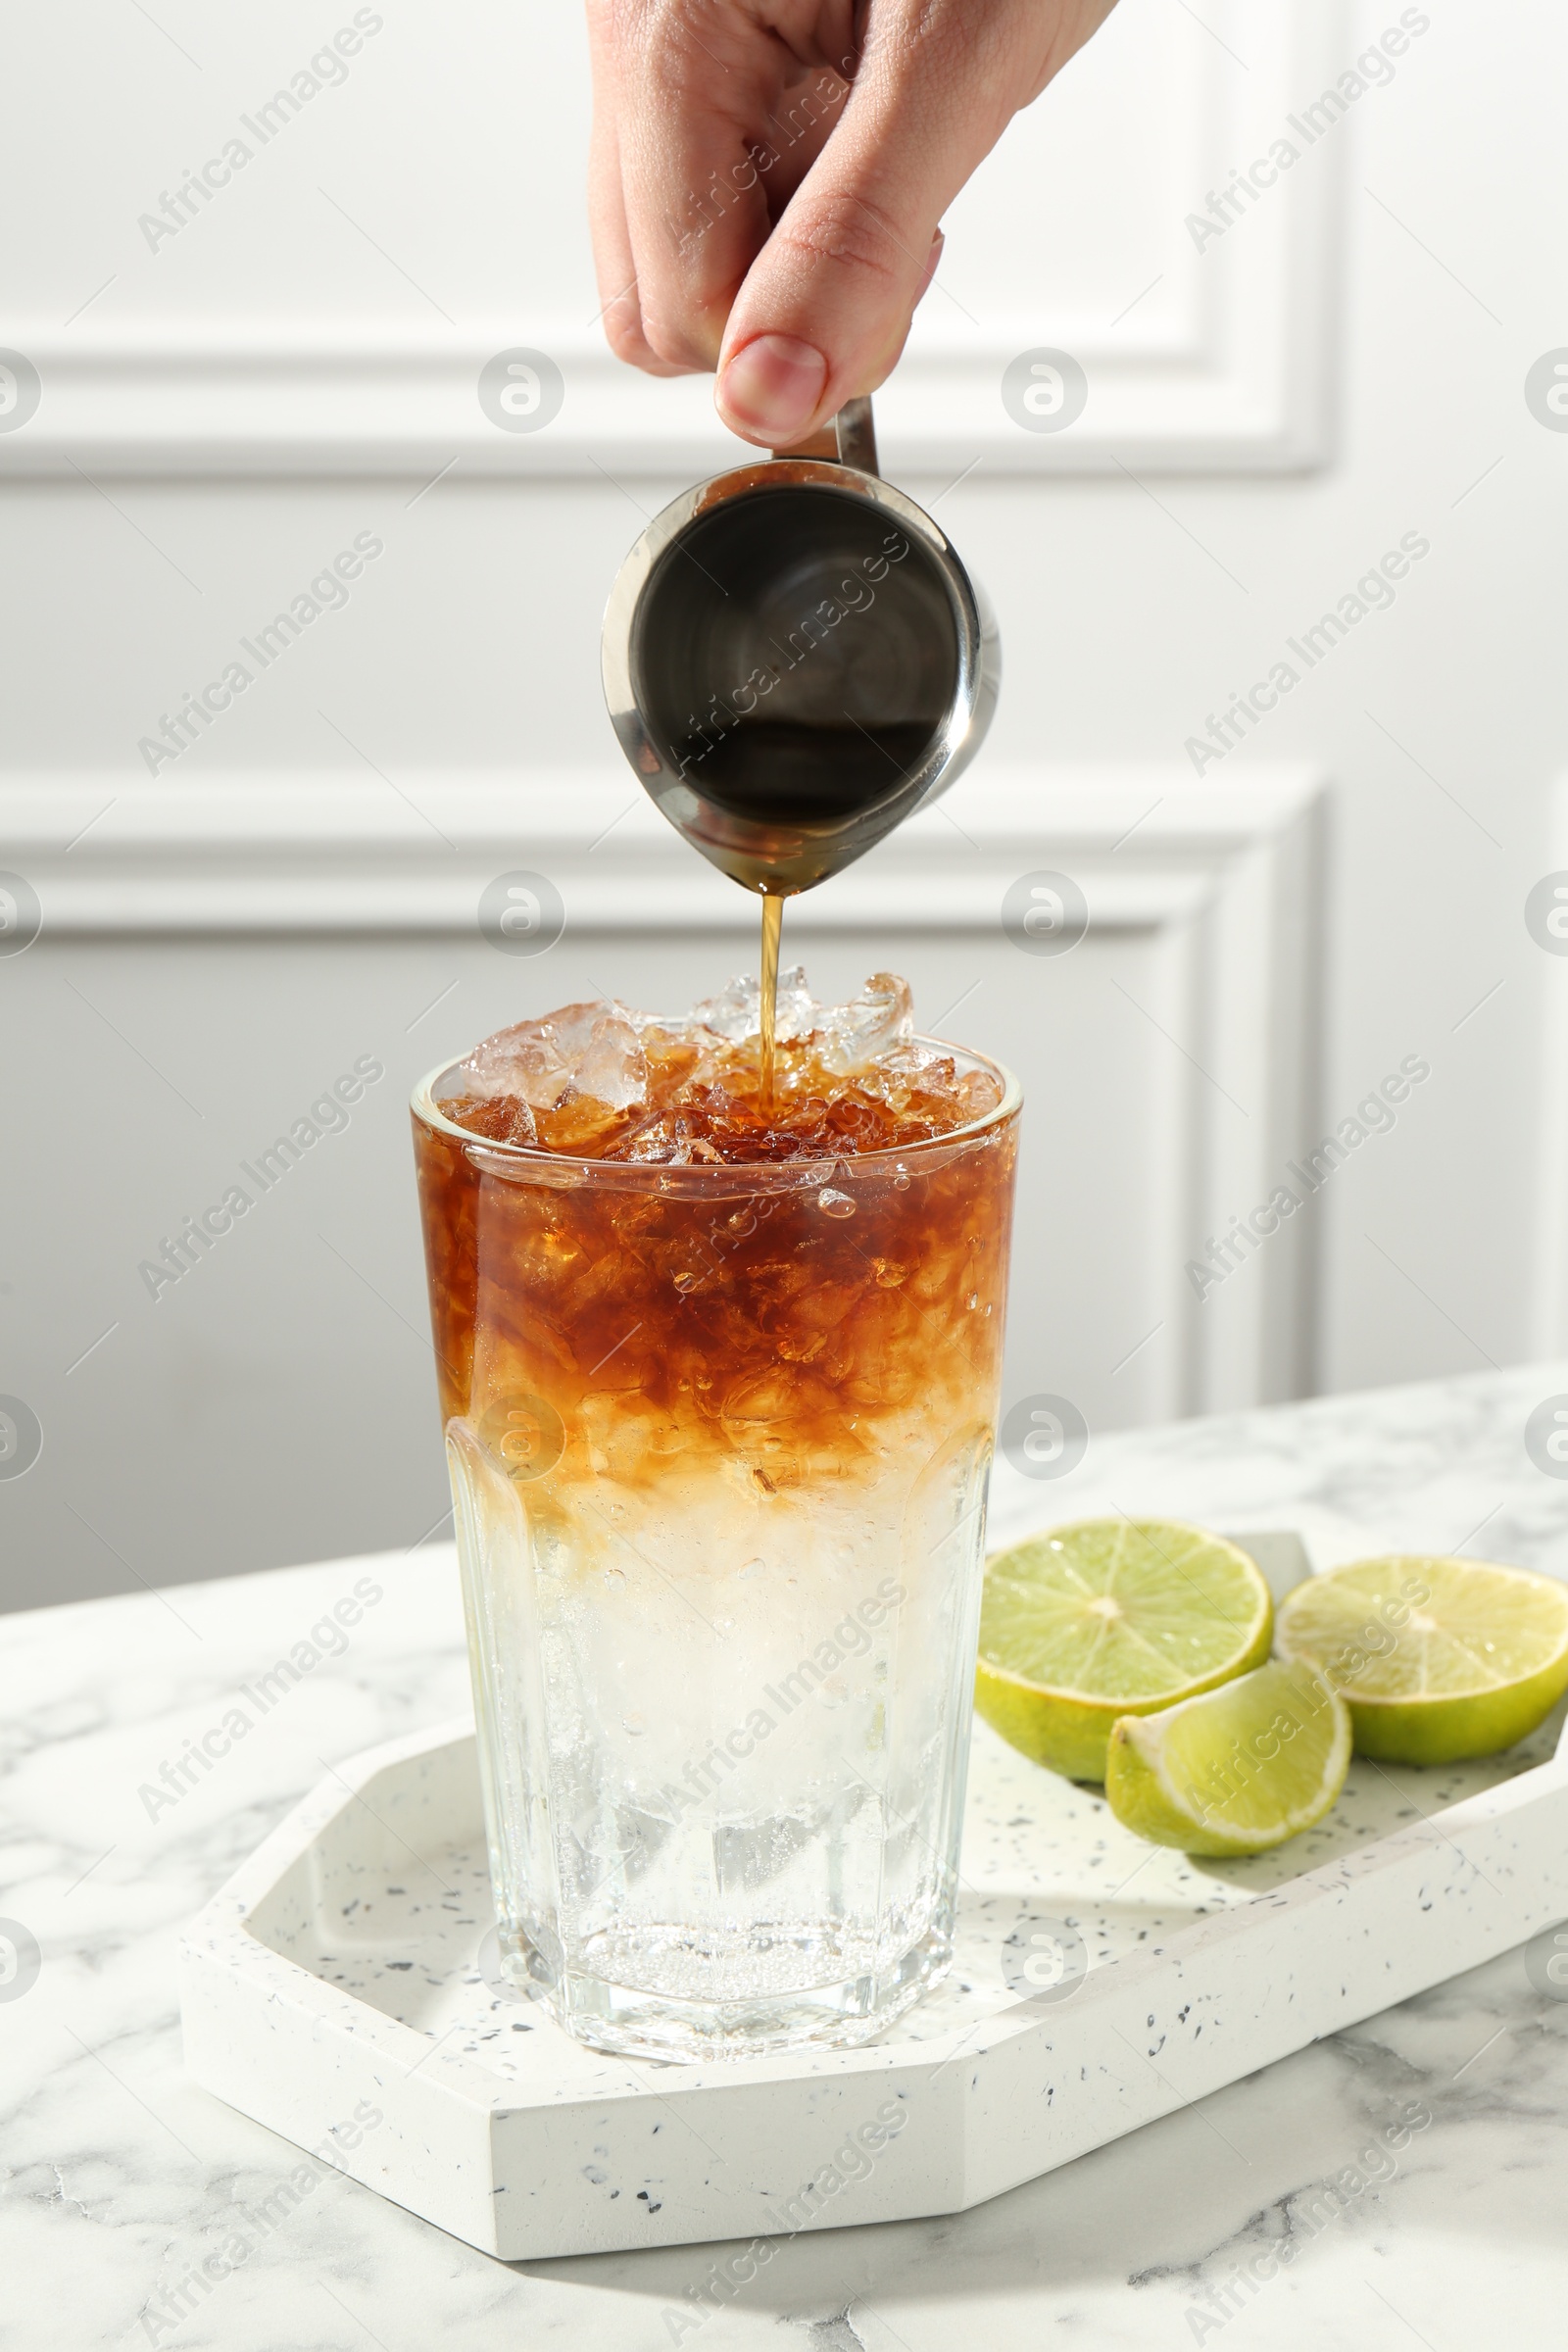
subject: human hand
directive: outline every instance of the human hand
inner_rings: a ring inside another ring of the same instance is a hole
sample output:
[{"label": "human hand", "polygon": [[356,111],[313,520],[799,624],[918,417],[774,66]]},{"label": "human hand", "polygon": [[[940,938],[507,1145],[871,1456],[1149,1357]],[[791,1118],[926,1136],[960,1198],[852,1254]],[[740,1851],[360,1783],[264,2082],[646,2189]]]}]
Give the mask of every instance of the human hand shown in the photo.
[{"label": "human hand", "polygon": [[1107,17],[1114,0],[587,0],[596,95],[589,204],[606,332],[617,356],[658,375],[717,368],[716,407],[731,430],[765,447],[804,441],[851,397],[873,390],[893,368],[941,254],[940,216],[1020,108],[1030,103]]}]

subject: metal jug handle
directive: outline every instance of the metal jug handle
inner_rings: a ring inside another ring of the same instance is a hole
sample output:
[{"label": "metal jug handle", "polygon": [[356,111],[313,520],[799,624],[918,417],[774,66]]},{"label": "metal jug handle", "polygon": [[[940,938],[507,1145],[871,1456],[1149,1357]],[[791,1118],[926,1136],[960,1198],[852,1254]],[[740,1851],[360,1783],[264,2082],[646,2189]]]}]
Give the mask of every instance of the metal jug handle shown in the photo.
[{"label": "metal jug handle", "polygon": [[835,416],[806,443],[771,452],[775,459],[806,458],[835,462],[878,477],[879,471],[871,398],[867,395],[850,399]]}]

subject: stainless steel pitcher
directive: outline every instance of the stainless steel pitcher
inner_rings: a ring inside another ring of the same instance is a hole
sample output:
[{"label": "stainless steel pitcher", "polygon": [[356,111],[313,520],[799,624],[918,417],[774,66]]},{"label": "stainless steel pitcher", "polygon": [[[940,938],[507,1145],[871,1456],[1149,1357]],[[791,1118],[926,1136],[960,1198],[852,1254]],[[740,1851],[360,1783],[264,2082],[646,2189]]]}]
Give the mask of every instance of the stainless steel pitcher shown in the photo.
[{"label": "stainless steel pitcher", "polygon": [[816,443],[747,463],[680,495],[654,519],[627,556],[609,598],[603,633],[603,675],[612,721],[633,770],[666,817],[705,856],[747,888],[768,896],[793,896],[840,870],[956,780],[986,735],[999,690],[1000,647],[989,606],[938,524],[878,473],[869,398],[851,401]]}]

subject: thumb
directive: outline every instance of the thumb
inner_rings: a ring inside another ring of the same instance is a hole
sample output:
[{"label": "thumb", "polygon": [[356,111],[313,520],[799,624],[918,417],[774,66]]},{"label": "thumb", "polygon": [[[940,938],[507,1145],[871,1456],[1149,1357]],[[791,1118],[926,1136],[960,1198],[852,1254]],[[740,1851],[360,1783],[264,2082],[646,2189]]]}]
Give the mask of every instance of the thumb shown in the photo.
[{"label": "thumb", "polygon": [[943,211],[1004,127],[1013,109],[993,89],[962,89],[963,75],[923,57],[886,80],[877,74],[875,53],[865,59],[843,117],[752,265],[731,309],[720,353],[715,402],[730,429],[764,446],[785,447],[805,439],[851,397],[876,389],[899,358],[917,303],[941,255],[938,224]]}]

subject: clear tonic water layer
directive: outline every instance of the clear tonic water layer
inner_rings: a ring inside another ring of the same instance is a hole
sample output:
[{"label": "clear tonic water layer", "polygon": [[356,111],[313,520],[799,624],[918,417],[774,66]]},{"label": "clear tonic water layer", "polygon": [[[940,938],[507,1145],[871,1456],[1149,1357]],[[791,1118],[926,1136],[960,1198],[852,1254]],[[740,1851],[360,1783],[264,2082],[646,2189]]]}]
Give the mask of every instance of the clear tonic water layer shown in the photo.
[{"label": "clear tonic water layer", "polygon": [[499,1033],[416,1097],[416,1129],[434,1326],[473,1657],[492,1865],[504,1947],[583,2039],[671,2057],[871,2035],[938,1975],[949,1957],[989,1462],[997,1404],[1017,1111],[1003,1075],[969,1054],[914,1037],[906,985],[881,974],[847,1007],[816,1006],[799,970],[781,975],[775,1103],[760,1107],[756,980],[740,981],[685,1018],[659,1021],[612,1004],[579,1005]]}]

